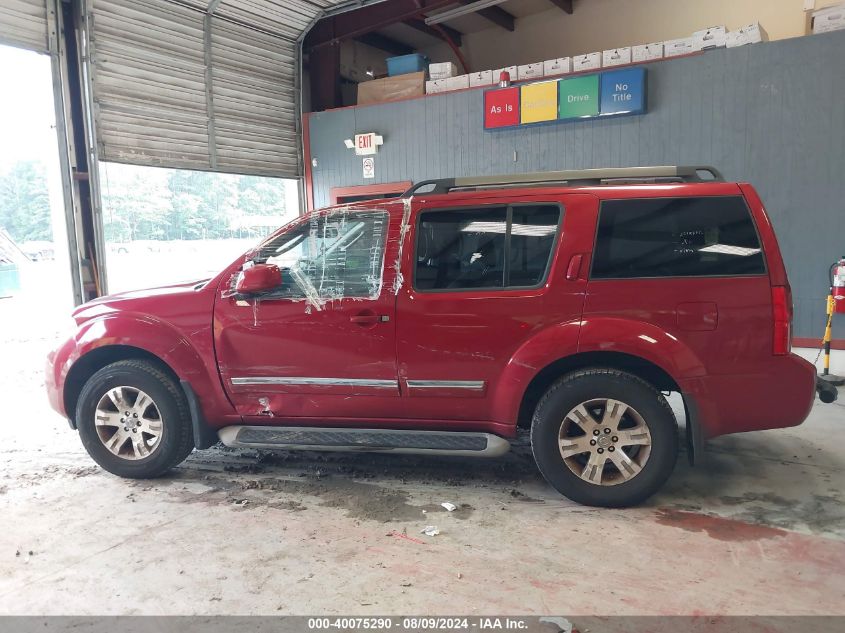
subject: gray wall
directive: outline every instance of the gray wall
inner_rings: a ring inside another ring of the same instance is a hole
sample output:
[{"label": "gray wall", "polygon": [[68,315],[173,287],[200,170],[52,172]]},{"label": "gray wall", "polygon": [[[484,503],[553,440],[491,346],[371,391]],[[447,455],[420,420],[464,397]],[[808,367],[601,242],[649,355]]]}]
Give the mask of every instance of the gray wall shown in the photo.
[{"label": "gray wall", "polygon": [[[482,127],[482,90],[472,90],[401,102],[315,113],[310,118],[311,155],[319,161],[313,172],[315,206],[327,205],[331,187],[444,177],[592,167],[673,164],[712,164],[730,180],[753,182],[766,204],[781,243],[794,293],[796,337],[820,337],[823,329],[827,266],[845,251],[845,31],[706,53],[702,55],[650,64],[648,72],[649,111],[644,116],[555,124],[485,133]],[[385,136],[376,158],[376,179],[363,181],[361,159],[345,148],[342,140],[370,130]],[[840,317],[833,336],[845,338],[845,317]]]}]

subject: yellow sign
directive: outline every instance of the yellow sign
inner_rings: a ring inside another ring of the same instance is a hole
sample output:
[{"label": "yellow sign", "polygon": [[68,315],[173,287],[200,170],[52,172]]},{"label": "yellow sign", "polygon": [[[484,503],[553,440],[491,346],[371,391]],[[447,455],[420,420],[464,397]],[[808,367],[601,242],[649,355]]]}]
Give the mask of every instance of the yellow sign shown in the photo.
[{"label": "yellow sign", "polygon": [[558,87],[556,81],[529,84],[521,86],[521,103],[520,107],[522,124],[552,121],[558,119]]}]

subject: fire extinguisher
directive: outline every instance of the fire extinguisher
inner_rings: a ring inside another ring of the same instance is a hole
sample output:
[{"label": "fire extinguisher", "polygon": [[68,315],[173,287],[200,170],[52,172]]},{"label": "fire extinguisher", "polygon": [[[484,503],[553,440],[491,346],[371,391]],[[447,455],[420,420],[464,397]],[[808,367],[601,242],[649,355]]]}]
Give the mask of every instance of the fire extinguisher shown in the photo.
[{"label": "fire extinguisher", "polygon": [[831,294],[833,302],[832,313],[845,314],[845,255],[840,260],[832,265],[830,269],[831,287]]}]

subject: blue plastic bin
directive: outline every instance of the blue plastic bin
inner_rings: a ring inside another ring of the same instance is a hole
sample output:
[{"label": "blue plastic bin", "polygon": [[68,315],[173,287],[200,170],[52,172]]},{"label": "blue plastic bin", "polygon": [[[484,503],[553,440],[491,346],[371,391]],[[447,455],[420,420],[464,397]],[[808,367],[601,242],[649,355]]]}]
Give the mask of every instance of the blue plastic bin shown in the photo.
[{"label": "blue plastic bin", "polygon": [[385,59],[386,61],[389,76],[393,76],[423,71],[427,69],[429,62],[428,56],[419,54],[409,54]]}]

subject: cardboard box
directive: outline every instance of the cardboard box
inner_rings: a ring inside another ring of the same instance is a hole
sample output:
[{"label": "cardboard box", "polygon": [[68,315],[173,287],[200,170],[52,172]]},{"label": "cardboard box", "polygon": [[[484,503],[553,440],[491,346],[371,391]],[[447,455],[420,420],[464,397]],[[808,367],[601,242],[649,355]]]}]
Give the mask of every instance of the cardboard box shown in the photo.
[{"label": "cardboard box", "polygon": [[571,57],[565,57],[563,58],[559,58],[543,61],[543,70],[544,76],[548,76],[566,74],[572,71]]},{"label": "cardboard box", "polygon": [[466,74],[448,78],[445,79],[445,89],[448,91],[463,89],[470,87],[468,74]]},{"label": "cardboard box", "polygon": [[457,68],[455,64],[451,62],[441,62],[439,63],[435,63],[429,64],[429,78],[433,80],[440,79],[450,78],[457,75]]},{"label": "cardboard box", "polygon": [[543,66],[543,62],[538,62],[529,64],[521,65],[517,67],[517,79],[520,81],[541,78],[544,76]]},{"label": "cardboard box", "polygon": [[765,41],[769,40],[766,32],[757,22],[741,27],[735,31],[728,32],[726,38],[726,47],[732,48]]},{"label": "cardboard box", "polygon": [[426,94],[433,94],[440,93],[446,91],[446,83],[447,79],[438,79],[426,81]]},{"label": "cardboard box", "polygon": [[592,70],[601,68],[602,56],[601,52],[594,52],[589,54],[579,55],[572,58],[572,62],[573,72]]},{"label": "cardboard box", "polygon": [[493,80],[494,84],[498,84],[500,80],[501,72],[506,71],[510,75],[510,82],[517,81],[517,66],[513,65],[515,66],[510,66],[493,70]]},{"label": "cardboard box", "polygon": [[725,26],[716,26],[697,31],[692,34],[693,44],[694,50],[699,51],[715,48],[724,48],[726,45],[726,38],[727,32]]},{"label": "cardboard box", "polygon": [[485,71],[477,72],[469,74],[469,86],[472,87],[486,86],[493,85],[493,70],[487,70]]},{"label": "cardboard box", "polygon": [[632,51],[631,47],[623,47],[623,48],[604,50],[602,54],[602,67],[610,67],[628,64],[632,63]]},{"label": "cardboard box", "polygon": [[820,34],[845,29],[845,4],[833,6],[821,9],[812,13],[812,34]]},{"label": "cardboard box", "polygon": [[681,38],[673,40],[668,40],[664,42],[664,56],[668,58],[691,53],[696,51],[695,50],[692,36],[687,38]]},{"label": "cardboard box", "polygon": [[662,59],[664,55],[664,47],[662,42],[654,43],[634,46],[632,48],[632,62],[636,63]]},{"label": "cardboard box", "polygon": [[358,84],[358,94],[357,103],[360,105],[421,96],[425,94],[425,72],[418,72],[366,81]]}]

